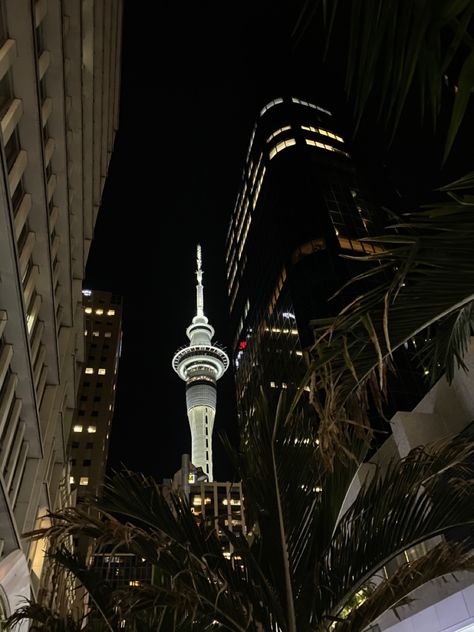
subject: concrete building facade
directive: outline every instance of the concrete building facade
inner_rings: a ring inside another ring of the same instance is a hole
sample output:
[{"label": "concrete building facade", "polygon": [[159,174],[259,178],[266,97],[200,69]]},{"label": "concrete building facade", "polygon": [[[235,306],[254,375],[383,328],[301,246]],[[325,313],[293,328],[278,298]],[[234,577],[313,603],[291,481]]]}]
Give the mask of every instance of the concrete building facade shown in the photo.
[{"label": "concrete building facade", "polygon": [[84,319],[82,301],[82,280],[119,120],[119,105],[122,2],[113,0],[7,0],[0,5],[0,207],[0,601],[6,614],[12,612],[24,597],[45,598],[49,579],[44,571],[44,542],[29,543],[21,534],[46,524],[45,513],[68,503],[70,491],[66,448],[84,359]]}]

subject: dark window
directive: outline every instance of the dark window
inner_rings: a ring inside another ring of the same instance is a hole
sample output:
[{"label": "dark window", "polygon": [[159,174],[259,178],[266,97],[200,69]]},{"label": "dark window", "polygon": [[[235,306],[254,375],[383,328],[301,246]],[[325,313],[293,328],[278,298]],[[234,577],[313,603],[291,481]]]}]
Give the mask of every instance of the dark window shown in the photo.
[{"label": "dark window", "polygon": [[101,396],[95,396],[94,398],[94,402],[100,402],[101,400]]},{"label": "dark window", "polygon": [[9,73],[6,73],[0,82],[0,112],[2,113],[7,110],[13,98],[13,94],[11,86],[11,81]]},{"label": "dark window", "polygon": [[104,351],[109,349],[110,348],[108,344],[104,344],[103,347],[103,349]]},{"label": "dark window", "polygon": [[75,466],[76,464],[76,459],[71,459],[71,461],[70,461],[72,466]]},{"label": "dark window", "polygon": [[107,356],[101,356],[101,361],[104,362],[108,360]]},{"label": "dark window", "polygon": [[88,358],[89,361],[93,361],[95,360],[95,356],[93,355],[89,355]]},{"label": "dark window", "polygon": [[90,381],[84,381],[83,383],[83,387],[85,388],[90,386]]},{"label": "dark window", "polygon": [[92,449],[93,447],[93,442],[87,442],[85,447],[87,448],[85,449]]},{"label": "dark window", "polygon": [[91,459],[84,459],[83,462],[83,466],[90,466],[91,464]]},{"label": "dark window", "polygon": [[99,415],[99,411],[95,410],[93,412],[92,410],[91,416],[93,417],[97,417]]},{"label": "dark window", "polygon": [[97,388],[102,388],[103,386],[103,382],[97,382],[96,387]]},{"label": "dark window", "polygon": [[18,132],[15,128],[15,131],[11,134],[10,138],[5,146],[5,154],[7,165],[8,170],[10,171],[19,153],[20,149],[20,144],[19,139]]},{"label": "dark window", "polygon": [[97,343],[92,343],[91,346],[91,348],[95,349],[96,347],[97,349]]},{"label": "dark window", "polygon": [[74,448],[79,448],[79,442],[77,441],[73,441],[71,445],[73,449]]},{"label": "dark window", "polygon": [[88,398],[87,395],[81,395],[80,400],[81,401],[87,401]]},{"label": "dark window", "polygon": [[84,416],[85,414],[85,410],[79,410],[78,415],[80,416]]}]

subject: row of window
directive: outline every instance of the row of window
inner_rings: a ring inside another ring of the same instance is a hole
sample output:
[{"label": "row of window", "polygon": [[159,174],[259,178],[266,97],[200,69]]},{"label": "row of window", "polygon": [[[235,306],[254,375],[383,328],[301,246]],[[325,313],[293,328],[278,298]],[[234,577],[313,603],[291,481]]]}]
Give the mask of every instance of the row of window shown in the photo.
[{"label": "row of window", "polygon": [[[73,432],[75,433],[79,433],[83,432],[84,428],[84,426],[79,424],[77,424],[73,426]],[[92,425],[88,425],[90,426],[87,426],[87,433],[96,433],[97,429],[97,427]]]},{"label": "row of window", "polygon": [[[103,315],[105,311],[101,308],[99,308],[95,310],[95,314],[98,315]],[[114,309],[108,309],[106,313],[107,316],[112,316],[116,313]],[[86,314],[92,314],[93,312],[92,308],[88,307],[87,306],[84,310]]]},{"label": "row of window", "polygon": [[[84,374],[93,374],[95,373],[95,369],[92,367],[86,367],[84,372],[86,373]],[[99,368],[97,371],[98,375],[105,375],[106,373],[106,369],[104,368]]]},{"label": "row of window", "polygon": [[[79,479],[79,485],[82,486],[87,486],[89,483],[89,477],[85,476],[81,476]],[[71,475],[70,478],[70,485],[75,484],[75,477]]]},{"label": "row of window", "polygon": [[[91,459],[83,459],[82,465],[85,466],[91,466],[92,462]],[[77,460],[73,458],[73,459],[70,460],[71,466],[76,466],[77,464]]]}]

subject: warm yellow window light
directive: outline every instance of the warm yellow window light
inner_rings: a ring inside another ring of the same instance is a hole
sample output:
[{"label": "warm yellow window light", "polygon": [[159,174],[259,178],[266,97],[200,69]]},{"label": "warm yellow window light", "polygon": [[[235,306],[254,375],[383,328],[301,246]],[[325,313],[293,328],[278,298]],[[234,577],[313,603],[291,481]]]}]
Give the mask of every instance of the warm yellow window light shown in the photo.
[{"label": "warm yellow window light", "polygon": [[115,311],[114,309],[110,309],[107,311],[107,315],[110,316],[111,316],[115,315]]},{"label": "warm yellow window light", "polygon": [[86,310],[84,310],[86,314],[91,314],[92,312],[92,308],[88,307],[86,308],[84,309]]},{"label": "warm yellow window light", "polygon": [[80,477],[79,485],[83,486],[87,486],[89,483],[89,478],[85,476],[81,476],[83,477]]},{"label": "warm yellow window light", "polygon": [[74,425],[73,428],[73,432],[78,433],[82,432],[83,430],[83,426],[81,425]]},{"label": "warm yellow window light", "polygon": [[96,433],[96,426],[88,426],[87,431],[89,433]]},{"label": "warm yellow window light", "polygon": [[98,374],[101,375],[105,375],[106,373],[106,369],[104,368],[99,368],[98,370]]},{"label": "warm yellow window light", "polygon": [[96,309],[95,313],[98,315],[103,315],[104,312],[103,309],[99,308],[100,309]]},{"label": "warm yellow window light", "polygon": [[85,370],[85,374],[92,374],[94,373],[94,369],[91,367],[86,367]]}]

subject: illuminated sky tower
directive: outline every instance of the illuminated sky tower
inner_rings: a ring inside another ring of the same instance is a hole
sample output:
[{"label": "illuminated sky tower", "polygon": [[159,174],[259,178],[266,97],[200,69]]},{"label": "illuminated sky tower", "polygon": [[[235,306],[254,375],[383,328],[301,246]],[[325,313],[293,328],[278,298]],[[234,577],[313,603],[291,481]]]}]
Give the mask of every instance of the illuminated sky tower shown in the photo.
[{"label": "illuminated sky tower", "polygon": [[216,406],[216,382],[223,375],[229,364],[228,355],[220,348],[212,344],[212,338],[215,332],[204,313],[204,301],[202,280],[203,272],[201,265],[201,246],[197,245],[197,275],[196,297],[197,309],[191,325],[187,328],[186,333],[190,341],[189,345],[178,349],[173,358],[172,363],[173,368],[186,383],[186,402],[192,440],[191,461],[195,467],[202,467],[203,472],[208,475],[209,481],[213,481],[212,436]]}]

